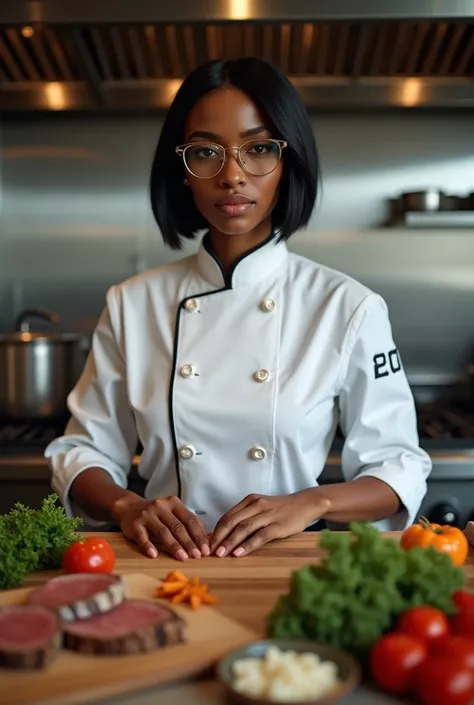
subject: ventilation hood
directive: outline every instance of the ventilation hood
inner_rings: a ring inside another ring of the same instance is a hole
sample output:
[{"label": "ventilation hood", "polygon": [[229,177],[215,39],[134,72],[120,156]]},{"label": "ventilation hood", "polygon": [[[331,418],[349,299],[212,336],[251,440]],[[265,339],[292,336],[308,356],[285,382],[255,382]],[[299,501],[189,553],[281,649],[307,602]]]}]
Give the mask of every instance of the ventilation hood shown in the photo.
[{"label": "ventilation hood", "polygon": [[184,77],[195,66],[210,59],[255,55],[269,59],[289,75],[309,108],[474,108],[474,0],[265,0],[173,0],[169,3],[151,0],[0,0],[0,111],[149,110],[166,109]]}]

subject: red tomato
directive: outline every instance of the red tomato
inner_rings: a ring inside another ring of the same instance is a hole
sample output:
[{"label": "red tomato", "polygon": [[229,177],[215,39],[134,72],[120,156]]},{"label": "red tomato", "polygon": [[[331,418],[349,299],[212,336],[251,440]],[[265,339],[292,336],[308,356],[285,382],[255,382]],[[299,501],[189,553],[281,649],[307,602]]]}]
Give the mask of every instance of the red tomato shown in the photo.
[{"label": "red tomato", "polygon": [[463,609],[467,607],[474,607],[474,593],[471,593],[465,590],[457,590],[453,595],[453,601],[457,608],[459,610]]},{"label": "red tomato", "polygon": [[115,565],[115,554],[113,548],[106,540],[96,537],[88,537],[74,543],[65,551],[63,558],[63,567],[66,572],[71,573],[78,573],[82,572],[95,573],[111,573]]},{"label": "red tomato", "polygon": [[406,634],[410,634],[423,640],[427,645],[430,648],[439,646],[450,635],[450,626],[449,621],[445,614],[439,609],[429,606],[420,606],[408,610],[400,616],[397,626],[397,630]]},{"label": "red tomato", "polygon": [[427,649],[423,641],[411,635],[393,632],[382,637],[372,648],[370,656],[370,669],[372,676],[378,685],[387,692],[400,694],[409,692],[413,688],[415,672],[427,657]]},{"label": "red tomato", "polygon": [[418,669],[416,675],[416,692],[423,705],[469,705],[474,695],[474,672],[463,664],[458,662],[455,658],[451,659],[436,655],[428,658]]},{"label": "red tomato", "polygon": [[474,639],[474,606],[466,606],[461,608],[452,620],[452,631],[456,634],[460,634]]},{"label": "red tomato", "polygon": [[445,640],[436,651],[436,655],[447,658],[454,657],[459,664],[463,664],[469,668],[474,669],[474,639],[461,635],[452,635]]}]

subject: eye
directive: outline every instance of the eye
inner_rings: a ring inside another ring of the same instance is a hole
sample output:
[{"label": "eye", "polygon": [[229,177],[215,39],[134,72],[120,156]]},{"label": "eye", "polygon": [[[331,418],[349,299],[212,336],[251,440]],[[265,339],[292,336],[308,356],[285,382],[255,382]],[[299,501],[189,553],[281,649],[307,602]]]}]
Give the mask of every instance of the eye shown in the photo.
[{"label": "eye", "polygon": [[246,152],[249,154],[260,156],[266,155],[273,152],[277,149],[277,145],[273,142],[269,141],[264,141],[260,142],[251,144]]},{"label": "eye", "polygon": [[189,147],[189,157],[196,159],[211,159],[220,157],[220,153],[218,148],[214,146],[210,145],[197,145],[194,147]]}]

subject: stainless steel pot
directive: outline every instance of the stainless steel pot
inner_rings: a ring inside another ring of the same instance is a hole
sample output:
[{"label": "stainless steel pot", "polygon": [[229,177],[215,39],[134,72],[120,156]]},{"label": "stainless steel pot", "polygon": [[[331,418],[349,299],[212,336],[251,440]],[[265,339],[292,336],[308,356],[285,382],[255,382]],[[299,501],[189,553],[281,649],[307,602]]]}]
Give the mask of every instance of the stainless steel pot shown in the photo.
[{"label": "stainless steel pot", "polygon": [[415,192],[406,192],[401,195],[401,201],[405,212],[416,211],[430,212],[459,210],[461,207],[461,199],[456,196],[446,194],[436,189],[427,189],[427,190]]},{"label": "stainless steel pot", "polygon": [[59,318],[55,313],[45,310],[27,309],[17,318],[16,332],[0,335],[0,415],[14,419],[37,419],[52,418],[65,413],[67,396],[77,380],[80,368],[81,337],[77,335],[45,332],[31,332],[28,319],[34,316],[53,323],[59,323]]}]

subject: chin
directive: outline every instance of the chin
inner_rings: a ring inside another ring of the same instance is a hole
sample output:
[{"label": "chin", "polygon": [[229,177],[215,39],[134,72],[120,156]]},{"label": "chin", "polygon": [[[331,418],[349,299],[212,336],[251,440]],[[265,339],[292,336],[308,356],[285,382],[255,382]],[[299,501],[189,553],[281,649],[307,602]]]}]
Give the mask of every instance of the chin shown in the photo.
[{"label": "chin", "polygon": [[244,216],[242,217],[227,218],[217,222],[215,219],[214,222],[209,221],[215,229],[224,234],[237,236],[242,235],[246,235],[257,227],[261,221],[253,218],[251,221]]}]

